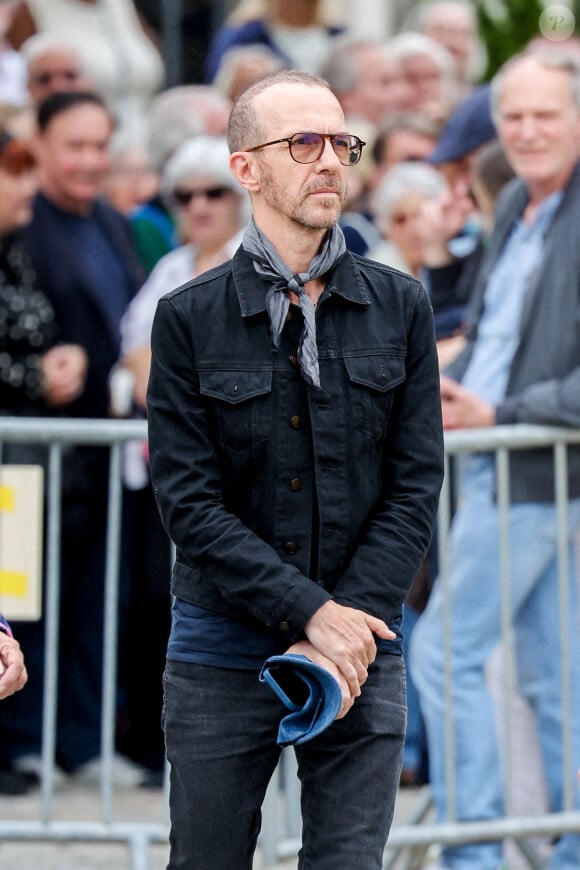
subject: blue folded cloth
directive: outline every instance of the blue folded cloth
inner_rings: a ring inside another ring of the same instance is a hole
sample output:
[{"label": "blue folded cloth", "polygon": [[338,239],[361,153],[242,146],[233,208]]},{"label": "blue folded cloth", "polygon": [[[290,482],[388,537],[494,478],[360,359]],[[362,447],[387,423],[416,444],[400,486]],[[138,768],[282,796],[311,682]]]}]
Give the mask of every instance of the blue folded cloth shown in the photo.
[{"label": "blue folded cloth", "polygon": [[341,690],[337,680],[325,669],[302,655],[290,654],[272,656],[265,661],[258,679],[271,687],[290,712],[280,722],[277,739],[279,746],[297,745],[305,742],[320,734],[334,721],[340,709],[342,702]]}]

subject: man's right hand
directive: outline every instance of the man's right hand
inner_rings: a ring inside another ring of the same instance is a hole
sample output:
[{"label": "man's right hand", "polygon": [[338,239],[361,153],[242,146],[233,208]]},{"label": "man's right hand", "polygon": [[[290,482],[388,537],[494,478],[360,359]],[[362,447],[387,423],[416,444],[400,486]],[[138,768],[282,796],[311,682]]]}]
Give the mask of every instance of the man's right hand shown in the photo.
[{"label": "man's right hand", "polygon": [[396,636],[383,621],[360,610],[341,605],[331,600],[322,605],[313,615],[305,626],[305,634],[311,644],[325,656],[334,662],[348,684],[351,693],[355,698],[361,694],[360,686],[367,680],[368,668],[376,656],[375,634],[387,640],[393,640]]}]

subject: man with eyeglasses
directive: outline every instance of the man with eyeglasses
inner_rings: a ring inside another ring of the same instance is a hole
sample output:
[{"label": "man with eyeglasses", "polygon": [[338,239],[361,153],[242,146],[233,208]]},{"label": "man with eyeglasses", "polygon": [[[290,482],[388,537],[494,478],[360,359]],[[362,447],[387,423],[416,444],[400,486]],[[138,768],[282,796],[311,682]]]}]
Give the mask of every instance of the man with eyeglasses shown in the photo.
[{"label": "man with eyeglasses", "polygon": [[260,806],[279,758],[284,704],[258,676],[265,660],[275,654],[295,654],[338,683],[338,713],[326,729],[310,740],[301,735],[294,742],[302,788],[303,841],[298,867],[380,870],[399,778],[405,723],[405,692],[400,630],[402,600],[429,544],[442,475],[442,437],[432,316],[427,296],[418,281],[347,252],[338,224],[350,167],[359,160],[364,143],[346,130],[343,111],[323,78],[286,70],[263,79],[243,93],[231,112],[228,135],[231,171],[251,197],[253,217],[232,260],[168,294],[159,303],[153,329],[148,403],[151,473],[162,518],[177,550],[172,582],[174,601],[165,680],[164,730],[171,771],[171,870],[187,867],[250,870],[260,827]]}]

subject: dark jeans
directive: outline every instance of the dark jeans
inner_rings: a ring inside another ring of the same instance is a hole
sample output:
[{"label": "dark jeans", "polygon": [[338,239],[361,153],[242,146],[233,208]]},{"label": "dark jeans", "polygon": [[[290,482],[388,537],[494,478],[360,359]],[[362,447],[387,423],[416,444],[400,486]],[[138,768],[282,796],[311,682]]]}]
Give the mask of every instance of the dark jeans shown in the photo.
[{"label": "dark jeans", "polygon": [[[165,693],[163,720],[170,773],[171,854],[167,870],[250,870],[261,823],[261,804],[281,751],[276,743],[278,724],[287,711],[269,688],[258,681],[256,672],[214,668],[178,662],[168,662],[164,677]],[[302,788],[303,845],[299,855],[299,870],[381,870],[383,852],[391,823],[400,773],[406,717],[405,674],[403,657],[380,654],[370,671],[361,696],[344,719],[334,722],[322,735],[295,749]]]}]

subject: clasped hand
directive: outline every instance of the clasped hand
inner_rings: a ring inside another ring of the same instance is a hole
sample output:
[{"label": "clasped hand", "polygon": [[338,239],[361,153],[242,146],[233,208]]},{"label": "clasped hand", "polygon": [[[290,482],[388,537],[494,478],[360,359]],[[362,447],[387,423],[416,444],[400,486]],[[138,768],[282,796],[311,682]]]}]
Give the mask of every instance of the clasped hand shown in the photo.
[{"label": "clasped hand", "polygon": [[375,635],[390,641],[397,636],[390,630],[384,621],[357,609],[341,605],[333,601],[328,601],[316,611],[305,626],[306,639],[293,645],[287,652],[304,655],[330,672],[338,681],[342,694],[342,706],[336,718],[340,719],[349,711],[355,700],[361,693],[361,687],[366,682],[369,667],[376,657],[376,648]]}]

